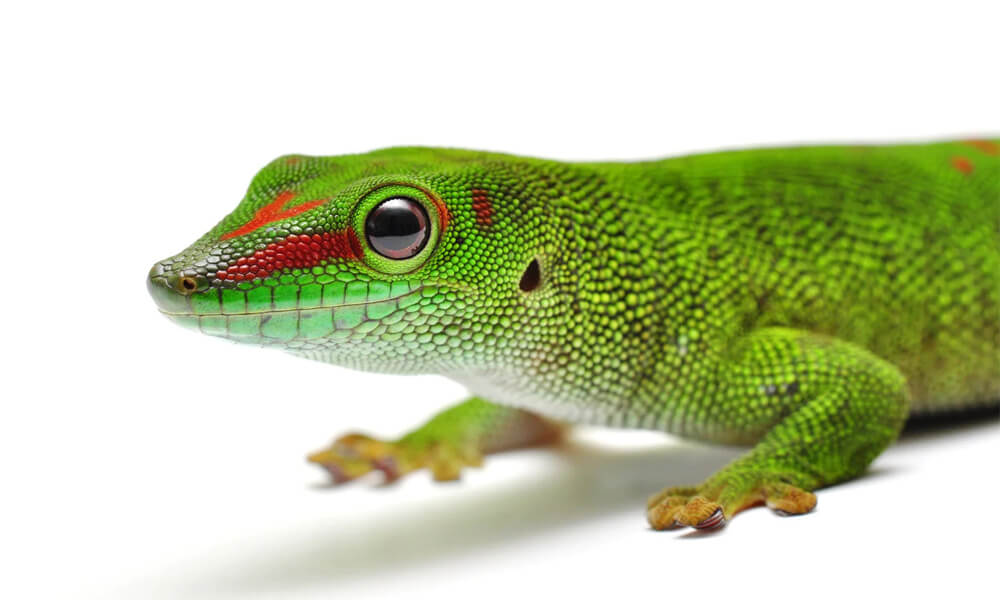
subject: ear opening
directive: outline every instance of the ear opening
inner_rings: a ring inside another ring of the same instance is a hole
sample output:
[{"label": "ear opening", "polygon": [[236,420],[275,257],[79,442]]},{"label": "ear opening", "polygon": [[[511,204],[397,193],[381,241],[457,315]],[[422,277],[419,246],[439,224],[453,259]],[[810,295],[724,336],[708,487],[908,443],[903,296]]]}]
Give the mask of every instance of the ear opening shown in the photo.
[{"label": "ear opening", "polygon": [[534,258],[529,264],[522,275],[519,286],[522,291],[526,292],[530,292],[538,288],[541,282],[541,277],[540,266],[537,258]]}]

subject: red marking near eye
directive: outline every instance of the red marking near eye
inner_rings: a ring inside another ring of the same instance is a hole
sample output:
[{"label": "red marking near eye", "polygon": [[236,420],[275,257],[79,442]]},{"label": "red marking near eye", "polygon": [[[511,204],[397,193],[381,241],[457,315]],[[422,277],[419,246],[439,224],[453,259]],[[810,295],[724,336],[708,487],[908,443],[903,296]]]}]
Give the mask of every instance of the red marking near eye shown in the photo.
[{"label": "red marking near eye", "polygon": [[272,202],[256,211],[251,220],[237,229],[223,235],[220,239],[224,240],[247,234],[263,226],[276,221],[298,215],[306,211],[325,203],[327,199],[318,199],[284,210],[285,205],[295,197],[295,192],[285,191],[277,195]]},{"label": "red marking near eye", "polygon": [[955,156],[951,158],[951,166],[965,175],[971,174],[974,170],[974,165],[968,158],[961,156]]},{"label": "red marking near eye", "polygon": [[283,240],[269,244],[248,257],[242,257],[222,270],[216,272],[215,277],[221,280],[240,281],[264,278],[276,271],[285,268],[310,268],[332,258],[358,260],[362,255],[361,245],[353,229],[349,228],[343,231],[307,235],[290,235]]},{"label": "red marking near eye", "polygon": [[1000,145],[990,140],[972,139],[974,140],[965,140],[963,143],[979,150],[989,155],[994,156],[1000,155]]},{"label": "red marking near eye", "polygon": [[450,213],[446,205],[435,197],[431,195],[427,195],[434,203],[439,212],[440,218],[441,231],[446,230],[450,221]]},{"label": "red marking near eye", "polygon": [[472,189],[472,207],[476,216],[476,223],[481,227],[486,228],[491,226],[493,221],[493,207],[486,190],[478,189]]}]

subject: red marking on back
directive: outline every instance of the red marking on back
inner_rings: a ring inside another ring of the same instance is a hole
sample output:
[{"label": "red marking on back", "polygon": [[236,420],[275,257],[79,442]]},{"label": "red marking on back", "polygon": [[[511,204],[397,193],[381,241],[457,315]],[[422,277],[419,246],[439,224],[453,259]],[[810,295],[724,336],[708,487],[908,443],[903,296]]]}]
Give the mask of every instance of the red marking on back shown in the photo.
[{"label": "red marking on back", "polygon": [[1000,145],[990,140],[976,139],[966,140],[963,143],[979,150],[989,155],[994,156],[1000,155]]},{"label": "red marking on back", "polygon": [[353,229],[349,228],[342,231],[308,235],[290,235],[283,240],[269,244],[248,257],[242,257],[222,270],[216,272],[215,277],[221,280],[242,281],[267,277],[274,272],[286,268],[295,268],[304,269],[318,265],[326,260],[336,258],[356,260],[361,257],[361,246]]},{"label": "red marking on back", "polygon": [[472,207],[476,216],[476,222],[480,227],[487,228],[491,226],[493,221],[493,207],[486,190],[478,189],[472,189]]},{"label": "red marking on back", "polygon": [[221,236],[220,240],[224,240],[247,234],[267,224],[283,219],[298,215],[306,211],[325,203],[327,199],[318,199],[284,210],[285,205],[295,197],[295,192],[285,191],[278,194],[272,202],[257,210],[252,219],[239,228]]},{"label": "red marking on back", "polygon": [[961,156],[955,156],[951,158],[951,165],[957,170],[965,175],[971,174],[974,170],[974,164],[968,158]]}]

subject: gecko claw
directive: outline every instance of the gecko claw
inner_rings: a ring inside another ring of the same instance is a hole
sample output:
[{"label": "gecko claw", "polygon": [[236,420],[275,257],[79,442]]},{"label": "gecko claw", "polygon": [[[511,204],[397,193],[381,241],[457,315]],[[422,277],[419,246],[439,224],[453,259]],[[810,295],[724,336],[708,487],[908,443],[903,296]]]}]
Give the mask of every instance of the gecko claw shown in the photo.
[{"label": "gecko claw", "polygon": [[696,529],[703,530],[711,530],[720,529],[725,526],[726,522],[727,522],[721,507],[715,510],[709,517],[692,526]]}]

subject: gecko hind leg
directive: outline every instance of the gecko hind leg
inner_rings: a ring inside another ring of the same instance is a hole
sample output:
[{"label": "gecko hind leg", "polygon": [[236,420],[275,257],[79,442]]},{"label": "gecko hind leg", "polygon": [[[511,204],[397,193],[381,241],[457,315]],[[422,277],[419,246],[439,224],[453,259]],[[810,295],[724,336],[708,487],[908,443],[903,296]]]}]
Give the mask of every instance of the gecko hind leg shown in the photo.
[{"label": "gecko hind leg", "polygon": [[565,427],[527,411],[493,404],[479,398],[472,398],[438,414],[422,426],[394,441],[382,441],[357,432],[341,436],[327,448],[309,455],[308,460],[326,469],[335,484],[346,483],[373,471],[382,471],[385,482],[392,482],[407,474],[420,469],[429,469],[436,481],[449,481],[458,479],[463,468],[481,466],[484,455],[514,449],[553,443],[561,439]]}]

